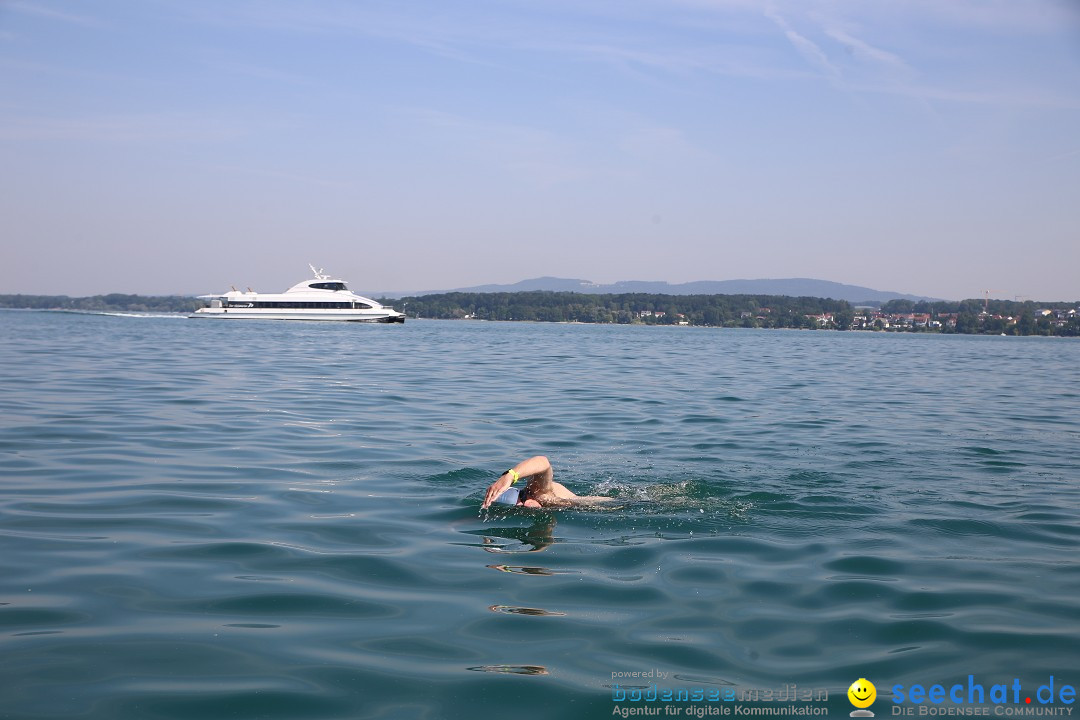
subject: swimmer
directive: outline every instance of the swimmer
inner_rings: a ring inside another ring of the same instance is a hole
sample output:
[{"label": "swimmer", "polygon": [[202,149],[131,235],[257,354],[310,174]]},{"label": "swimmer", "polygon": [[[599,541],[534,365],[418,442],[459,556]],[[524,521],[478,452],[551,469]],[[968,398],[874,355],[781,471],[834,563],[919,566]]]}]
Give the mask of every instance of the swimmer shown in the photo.
[{"label": "swimmer", "polygon": [[[565,507],[575,504],[587,504],[609,502],[615,498],[603,496],[579,496],[560,483],[554,481],[552,468],[547,457],[537,456],[523,461],[503,473],[487,490],[482,505],[482,509],[489,507],[492,503],[496,503],[534,508],[549,507]],[[526,479],[524,487],[520,489],[512,487],[520,479]]]}]

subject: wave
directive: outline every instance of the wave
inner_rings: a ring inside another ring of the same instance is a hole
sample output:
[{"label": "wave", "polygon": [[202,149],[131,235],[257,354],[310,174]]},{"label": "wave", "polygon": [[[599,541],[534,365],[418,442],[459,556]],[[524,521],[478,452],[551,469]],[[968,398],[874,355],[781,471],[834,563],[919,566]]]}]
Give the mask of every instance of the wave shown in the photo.
[{"label": "wave", "polygon": [[64,312],[74,314],[79,314],[103,316],[118,317],[141,318],[158,318],[187,319],[187,313],[163,313],[141,312],[101,311],[79,310],[61,310],[57,312]]}]

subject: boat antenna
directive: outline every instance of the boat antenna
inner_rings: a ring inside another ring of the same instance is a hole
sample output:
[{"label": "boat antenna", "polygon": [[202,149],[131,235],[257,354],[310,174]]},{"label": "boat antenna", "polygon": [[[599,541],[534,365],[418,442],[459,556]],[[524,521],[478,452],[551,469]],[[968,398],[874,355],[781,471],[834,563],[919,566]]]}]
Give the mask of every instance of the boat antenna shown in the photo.
[{"label": "boat antenna", "polygon": [[324,274],[324,269],[320,268],[317,271],[313,264],[309,263],[309,266],[314,274],[316,279],[320,280],[324,280],[328,279],[328,276]]}]

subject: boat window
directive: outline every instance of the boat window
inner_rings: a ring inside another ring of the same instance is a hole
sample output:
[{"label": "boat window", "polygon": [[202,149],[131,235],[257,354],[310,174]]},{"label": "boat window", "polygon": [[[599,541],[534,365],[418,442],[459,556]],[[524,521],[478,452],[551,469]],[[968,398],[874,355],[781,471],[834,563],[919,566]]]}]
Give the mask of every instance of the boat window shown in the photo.
[{"label": "boat window", "polygon": [[225,307],[240,308],[264,308],[287,309],[348,309],[352,308],[352,303],[344,301],[337,301],[333,302],[325,301],[321,302],[313,301],[257,301],[253,302],[236,302],[228,303]]},{"label": "boat window", "polygon": [[373,307],[368,304],[360,302],[353,302],[352,306],[356,309],[370,309]]},{"label": "boat window", "polygon": [[321,282],[319,283],[311,283],[308,287],[315,289],[322,289],[335,291],[346,290],[346,286],[341,282]]}]

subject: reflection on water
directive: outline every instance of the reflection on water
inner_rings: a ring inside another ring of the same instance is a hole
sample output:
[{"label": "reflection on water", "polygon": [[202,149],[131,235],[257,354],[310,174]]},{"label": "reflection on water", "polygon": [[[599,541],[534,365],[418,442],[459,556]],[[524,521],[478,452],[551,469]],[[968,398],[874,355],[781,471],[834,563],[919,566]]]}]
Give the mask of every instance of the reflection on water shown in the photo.
[{"label": "reflection on water", "polygon": [[493,605],[489,608],[492,612],[534,616],[564,616],[566,613],[535,608],[517,607],[502,605]]},{"label": "reflection on water", "polygon": [[468,670],[472,671],[498,673],[525,675],[548,675],[548,670],[541,666],[524,665],[522,666],[500,665],[488,665],[484,666],[469,667]]},{"label": "reflection on water", "polygon": [[[543,550],[555,542],[554,533],[556,522],[555,514],[544,512],[537,513],[528,527],[485,527],[478,530],[465,531],[469,533],[480,535],[483,549],[489,552],[534,552]],[[502,538],[514,541],[514,543],[497,542],[497,538]]]},{"label": "reflection on water", "polygon": [[484,567],[508,573],[516,573],[534,575],[554,575],[559,572],[547,568],[531,566],[519,566],[500,564],[489,564]]}]

